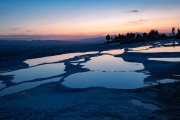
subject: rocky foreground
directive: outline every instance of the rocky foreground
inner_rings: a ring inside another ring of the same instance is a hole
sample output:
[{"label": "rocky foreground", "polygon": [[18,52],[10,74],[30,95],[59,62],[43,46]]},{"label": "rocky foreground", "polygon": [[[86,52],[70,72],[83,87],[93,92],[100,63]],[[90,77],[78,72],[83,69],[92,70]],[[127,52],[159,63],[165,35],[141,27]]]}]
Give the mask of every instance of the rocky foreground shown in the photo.
[{"label": "rocky foreground", "polygon": [[[129,90],[97,88],[93,88],[88,90],[72,92],[58,92],[57,87],[57,83],[50,83],[48,84],[41,85],[33,89],[18,93],[2,97],[1,96],[0,103],[0,119],[78,119],[108,119],[120,119],[124,120],[133,119],[142,119],[142,120],[146,119],[150,120],[154,119],[160,120],[165,119],[169,120],[180,119],[180,92],[179,94],[180,87],[180,83],[166,84],[147,87],[133,90]],[[132,100],[138,100],[141,104],[137,103],[133,103]]]}]

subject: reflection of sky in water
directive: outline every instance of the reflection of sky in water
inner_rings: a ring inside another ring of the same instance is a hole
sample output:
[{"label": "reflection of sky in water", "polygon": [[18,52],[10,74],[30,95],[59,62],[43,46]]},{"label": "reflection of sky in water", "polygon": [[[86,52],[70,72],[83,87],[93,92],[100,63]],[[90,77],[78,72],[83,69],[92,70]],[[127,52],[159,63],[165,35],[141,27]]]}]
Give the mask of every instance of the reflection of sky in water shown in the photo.
[{"label": "reflection of sky in water", "polygon": [[148,50],[150,46],[140,46],[142,47],[130,48],[128,49],[130,50],[136,51],[143,50]]},{"label": "reflection of sky in water", "polygon": [[74,62],[83,62],[85,60],[83,59],[78,59],[80,60],[71,61],[71,63]]},{"label": "reflection of sky in water", "polygon": [[[113,54],[112,55],[106,55],[98,56],[90,58],[91,60],[86,63],[81,63],[81,65],[84,65],[83,68],[87,68],[93,71],[78,73],[78,69],[75,74],[68,76],[62,84],[66,85],[67,87],[78,88],[95,87],[97,86],[109,88],[130,89],[138,88],[143,87],[149,85],[144,83],[144,79],[148,76],[143,73],[135,72],[133,71],[137,70],[141,70],[145,68],[142,63],[125,62],[121,57],[117,57],[111,56],[114,55],[124,53],[124,49],[119,49],[115,50],[105,51],[101,52],[103,53]],[[0,75],[14,75],[15,78],[11,82],[17,83],[21,82],[35,79],[40,78],[44,78],[62,74],[66,72],[64,71],[65,67],[64,63],[58,63],[54,64],[47,64],[34,67],[25,69],[22,69],[10,72],[3,73]],[[84,55],[89,54],[95,54],[99,52],[86,52],[84,53],[74,53],[66,54],[55,56],[41,58],[33,59],[25,61],[27,63],[31,66],[43,63],[47,63],[60,61],[66,59],[72,58],[76,56]],[[18,85],[8,87],[0,91],[0,96],[2,95],[9,94],[21,91],[32,88],[41,84],[59,80],[61,78],[56,78],[42,81],[22,83]],[[165,47],[151,48],[148,50],[141,50],[146,49],[150,46],[144,46],[137,48],[131,48],[137,52],[180,52],[180,47]],[[151,58],[148,60],[178,61],[180,60],[180,58]],[[86,61],[85,57],[77,58],[69,62],[76,65],[79,62]],[[170,79],[166,80],[160,80],[160,83],[165,83],[175,81]],[[4,88],[5,84],[0,83],[0,88]],[[71,71],[72,67],[66,68]]]},{"label": "reflection of sky in water", "polygon": [[180,80],[170,79],[164,79],[157,82],[162,83],[169,83],[178,82]]},{"label": "reflection of sky in water", "polygon": [[174,74],[172,75],[176,76],[180,76],[180,75]]},{"label": "reflection of sky in water", "polygon": [[100,52],[104,54],[107,53],[105,54],[110,54],[115,55],[124,53],[124,49],[119,49],[115,50],[112,50]]},{"label": "reflection of sky in water", "polygon": [[167,79],[159,80],[154,80],[156,81],[152,80],[143,82],[146,84],[149,84],[150,86],[155,85],[157,85],[165,83],[173,83],[178,82],[180,81],[176,79],[172,79],[166,78]]},{"label": "reflection of sky in water", "polygon": [[55,78],[51,79],[45,80],[44,81],[30,82],[24,83],[17,85],[6,88],[1,91],[0,92],[0,96],[2,96],[14,93],[18,92],[32,88],[33,88],[41,84],[53,82],[56,82],[60,80],[60,78]]},{"label": "reflection of sky in water", "polygon": [[[118,58],[108,55],[102,55],[104,56],[94,57],[89,61],[88,62],[83,64],[85,69],[86,68],[87,68],[91,70],[97,70],[95,71],[74,74],[66,78],[63,84],[67,86],[67,87],[78,88],[94,87],[99,86],[109,88],[115,88],[130,89],[142,87],[148,85],[143,84],[144,77],[148,76],[142,73],[132,72],[132,71],[136,70],[140,70],[144,68],[143,64],[137,63],[124,62],[122,58]],[[99,72],[101,71],[107,71],[108,72]],[[96,71],[99,70],[101,70],[100,71]]]},{"label": "reflection of sky in water", "polygon": [[83,53],[73,53],[65,54],[54,56],[45,57],[41,58],[32,59],[24,61],[26,63],[30,65],[28,66],[32,66],[44,63],[48,63],[60,61],[66,59],[73,58],[73,57],[87,54],[94,54],[98,52],[85,52]]},{"label": "reflection of sky in water", "polygon": [[[139,52],[148,53],[152,53],[165,52],[180,52],[180,46],[174,46],[176,47],[171,46],[173,47],[159,47],[151,48],[147,50],[143,50],[137,52]],[[132,52],[136,52],[138,51],[129,51]]]},{"label": "reflection of sky in water", "polygon": [[161,61],[174,62],[180,62],[180,58],[150,58],[147,60],[152,60]]},{"label": "reflection of sky in water", "polygon": [[11,81],[16,83],[26,81],[28,80],[31,80],[39,78],[52,77],[50,76],[58,75],[64,73],[64,69],[65,67],[63,63],[59,63],[57,64],[50,64],[42,65],[30,68],[17,70],[12,72],[9,72],[1,74],[2,75],[16,75],[14,76],[15,78]]},{"label": "reflection of sky in water", "polygon": [[[91,60],[86,63],[83,63],[84,66],[83,67],[91,70],[93,70],[89,72],[72,74],[73,75],[68,76],[62,84],[63,84],[68,87],[73,88],[80,88],[95,87],[99,86],[100,87],[112,88],[127,89],[131,89],[138,88],[150,85],[146,83],[145,84],[144,79],[148,77],[148,76],[143,73],[135,72],[133,71],[137,70],[141,70],[145,67],[140,63],[134,63],[126,62],[121,58],[119,56],[119,58],[108,55],[102,55],[104,56],[100,56],[91,58]],[[174,82],[174,80],[170,79],[163,79],[165,80],[160,80],[160,84],[161,83],[165,83]],[[149,81],[149,83],[153,83],[153,81]],[[159,81],[154,81],[155,83],[159,82]]]},{"label": "reflection of sky in water", "polygon": [[148,103],[144,103],[136,99],[132,99],[131,101],[132,103],[137,105],[140,106],[141,106],[147,109],[152,110],[159,110],[159,106],[158,108],[156,105]]},{"label": "reflection of sky in water", "polygon": [[91,72],[80,73],[74,74],[66,78],[64,82],[61,84],[63,84],[68,87],[75,88],[80,88],[95,87],[99,86],[100,87],[111,88],[128,89],[141,88],[139,87],[149,86],[145,84],[143,84],[143,81],[146,76],[146,75],[142,73],[128,72],[111,72],[89,71]]},{"label": "reflection of sky in water", "polygon": [[178,42],[174,42],[174,44],[172,41],[171,43],[167,43],[163,45],[172,45],[176,44],[177,46]]},{"label": "reflection of sky in water", "polygon": [[140,63],[135,63],[125,62],[122,58],[118,57],[114,57],[109,55],[102,55],[104,56],[94,57],[89,61],[87,63],[83,64],[85,68],[89,68],[91,70],[95,70],[110,71],[125,71],[140,70],[144,68],[144,66]]}]

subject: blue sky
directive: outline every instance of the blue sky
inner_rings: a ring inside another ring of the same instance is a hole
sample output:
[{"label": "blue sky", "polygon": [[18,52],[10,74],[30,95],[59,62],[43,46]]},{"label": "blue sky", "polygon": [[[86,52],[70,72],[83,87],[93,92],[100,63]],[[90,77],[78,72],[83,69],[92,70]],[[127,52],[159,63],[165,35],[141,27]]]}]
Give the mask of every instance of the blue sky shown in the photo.
[{"label": "blue sky", "polygon": [[[113,34],[131,32],[147,32],[153,29],[157,29],[162,32],[170,32],[172,27],[180,27],[180,13],[179,15],[180,7],[180,0],[116,0],[0,0],[0,17],[1,15],[0,24],[0,40],[4,37],[9,37],[13,38],[13,35],[19,36],[23,36],[32,37],[31,39],[36,39],[36,36],[45,36],[41,39],[73,39],[76,35],[76,38],[81,37],[99,36],[108,34]],[[51,37],[54,35],[54,38]]]}]

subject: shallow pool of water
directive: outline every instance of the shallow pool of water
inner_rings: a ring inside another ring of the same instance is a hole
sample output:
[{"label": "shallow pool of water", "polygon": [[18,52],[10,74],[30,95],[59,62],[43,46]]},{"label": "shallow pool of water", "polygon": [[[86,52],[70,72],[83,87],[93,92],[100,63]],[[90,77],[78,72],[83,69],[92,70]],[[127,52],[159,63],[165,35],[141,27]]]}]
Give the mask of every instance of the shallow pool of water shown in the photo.
[{"label": "shallow pool of water", "polygon": [[162,79],[164,80],[160,80],[159,83],[170,83],[179,82],[179,80],[173,79]]},{"label": "shallow pool of water", "polygon": [[89,68],[90,70],[94,70],[109,71],[131,71],[140,70],[144,68],[143,64],[139,63],[136,63],[126,62],[120,57],[116,57],[109,55],[101,55],[103,56],[99,56],[91,58],[91,60],[86,63],[81,64],[84,65],[84,68]]},{"label": "shallow pool of water", "polygon": [[67,59],[72,58],[76,56],[84,55],[89,54],[94,54],[98,52],[84,52],[82,53],[72,53],[59,55],[46,57],[41,58],[31,59],[24,61],[26,63],[30,66],[39,65],[37,64],[47,63],[56,62]]},{"label": "shallow pool of water", "polygon": [[149,76],[146,71],[138,72],[136,72],[140,70],[140,71],[144,69],[144,68],[143,64],[134,62],[126,62],[120,57],[116,57],[109,55],[102,55],[100,56],[92,57],[91,60],[85,63],[81,64],[82,66],[83,64],[83,68],[87,68],[91,71],[80,73],[78,73],[78,72],[67,77],[66,77],[62,83],[64,85],[67,87],[72,88],[79,88],[98,87],[112,88],[119,89],[133,89],[147,86],[152,85],[157,85],[153,83],[168,83],[175,82],[175,80],[169,79],[159,80],[155,80],[153,79],[148,81],[148,84],[146,80]]},{"label": "shallow pool of water", "polygon": [[39,85],[46,83],[55,82],[57,82],[61,79],[59,78],[52,78],[54,79],[42,80],[44,81],[29,82],[24,83],[17,85],[12,86],[5,88],[0,91],[0,96],[2,96],[10,94],[19,92],[29,89],[36,87]]},{"label": "shallow pool of water", "polygon": [[68,87],[73,88],[78,88],[97,87],[114,88],[125,89],[131,89],[138,88],[142,87],[147,86],[143,81],[145,77],[147,77],[148,76],[143,73],[134,72],[137,70],[140,70],[144,68],[144,66],[140,63],[134,63],[126,62],[121,58],[117,58],[110,55],[102,55],[104,56],[100,56],[91,58],[91,60],[86,63],[81,64],[85,66],[82,67],[90,69],[92,71],[82,73],[78,73],[68,76],[62,84]]},{"label": "shallow pool of water", "polygon": [[[126,62],[120,57],[114,57],[114,55],[123,53],[125,51],[122,49],[116,49],[118,50],[113,50],[101,52],[100,54],[97,52],[73,53],[61,55],[35,59],[28,60],[25,62],[34,67],[27,68],[25,69],[21,69],[9,72],[1,73],[2,77],[7,75],[11,76],[13,75],[12,79],[6,79],[0,81],[0,96],[17,92],[32,88],[38,85],[54,81],[60,81],[60,77],[65,78],[62,84],[68,87],[73,88],[101,87],[119,89],[133,89],[142,87],[150,85],[146,83],[145,84],[145,80],[148,76],[148,71],[139,72],[144,69],[143,64],[134,62]],[[154,49],[167,48],[169,51],[168,47],[161,47],[159,48],[152,48],[149,50]],[[169,80],[159,81],[166,84]],[[63,61],[60,63],[52,63],[52,62]],[[38,65],[42,63],[49,63],[49,64]],[[151,80],[147,83],[154,83]],[[139,51],[144,51],[143,48]],[[169,47],[173,49],[175,47]],[[58,76],[59,78],[53,78]],[[179,50],[176,46],[175,48]],[[37,65],[39,66],[35,66],[33,65]]]},{"label": "shallow pool of water", "polygon": [[150,86],[154,85],[152,86],[157,85],[158,85],[166,83],[173,83],[180,82],[180,81],[176,79],[172,79],[166,78],[167,79],[157,80],[153,80],[153,79],[149,81],[144,81],[145,84],[149,84]]},{"label": "shallow pool of water", "polygon": [[61,73],[65,73],[64,72],[65,67],[63,63],[59,63],[55,64],[50,64],[42,65],[38,66],[25,69],[22,69],[10,72],[3,73],[0,75],[13,75],[14,77],[15,78],[11,81],[14,83],[18,83],[21,82],[28,81],[40,78],[44,78],[53,76],[63,74]]},{"label": "shallow pool of water", "polygon": [[62,84],[66,86],[66,87],[75,88],[80,88],[97,87],[111,88],[120,89],[133,89],[143,87],[148,85],[143,83],[143,81],[146,76],[146,75],[142,73],[128,72],[113,72],[95,71],[89,71],[91,72],[79,73],[78,73],[71,75],[65,79],[65,80]]}]

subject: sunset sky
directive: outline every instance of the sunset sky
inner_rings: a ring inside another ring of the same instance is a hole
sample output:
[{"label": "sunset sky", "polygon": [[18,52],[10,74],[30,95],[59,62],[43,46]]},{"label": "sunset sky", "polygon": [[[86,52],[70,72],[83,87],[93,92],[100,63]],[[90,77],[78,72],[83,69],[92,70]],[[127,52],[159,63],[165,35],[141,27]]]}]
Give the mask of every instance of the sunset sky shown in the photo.
[{"label": "sunset sky", "polygon": [[114,35],[114,34],[131,32],[148,32],[152,29],[156,29],[160,32],[167,33],[171,32],[172,27],[180,28],[180,0],[0,0],[0,39],[22,39],[33,40],[40,39],[44,40],[49,39],[67,40],[74,39],[80,39],[88,37],[101,36],[108,34],[108,33]]}]

